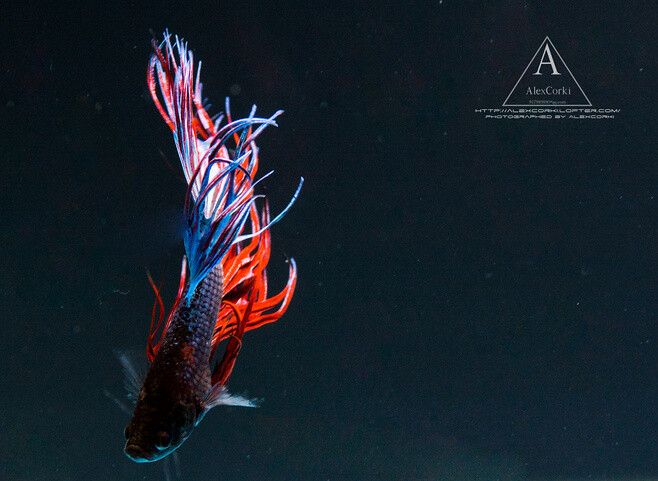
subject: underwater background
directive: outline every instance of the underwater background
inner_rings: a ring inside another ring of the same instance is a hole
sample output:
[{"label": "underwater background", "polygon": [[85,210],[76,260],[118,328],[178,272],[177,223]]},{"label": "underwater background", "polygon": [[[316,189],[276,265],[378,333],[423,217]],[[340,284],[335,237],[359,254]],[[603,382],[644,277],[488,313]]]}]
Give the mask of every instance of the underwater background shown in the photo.
[{"label": "underwater background", "polygon": [[[658,8],[654,2],[289,2],[202,3],[80,2],[10,3],[0,13],[0,332],[0,480],[457,480],[658,479],[658,254],[655,28]],[[231,391],[265,399],[261,409],[215,408],[178,451],[179,463],[137,465],[123,455],[123,430],[129,419],[112,399],[127,403],[115,350],[144,351],[154,297],[144,269],[159,277],[168,264],[163,293],[169,306],[176,294],[183,224],[181,210],[185,192],[171,135],[152,102],[145,82],[152,29],[160,39],[165,28],[183,37],[203,65],[201,77],[212,115],[221,112],[227,95],[235,116],[246,116],[254,103],[263,117],[283,108],[277,129],[267,129],[259,140],[261,172],[276,171],[263,183],[274,213],[284,208],[302,175],[306,180],[295,207],[272,230],[273,255],[268,272],[272,290],[283,288],[287,277],[286,255],[296,258],[300,276],[292,303],[282,320],[247,334],[230,383]],[[546,35],[551,39],[594,106],[621,109],[612,119],[487,119],[475,109],[499,108]]]}]

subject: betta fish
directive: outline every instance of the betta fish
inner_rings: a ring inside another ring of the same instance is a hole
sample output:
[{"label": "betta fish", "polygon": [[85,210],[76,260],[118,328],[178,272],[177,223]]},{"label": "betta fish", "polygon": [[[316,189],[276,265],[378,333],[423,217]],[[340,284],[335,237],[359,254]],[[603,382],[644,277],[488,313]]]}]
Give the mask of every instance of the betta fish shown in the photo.
[{"label": "betta fish", "polygon": [[[210,409],[218,405],[256,406],[256,401],[229,393],[226,386],[241,347],[244,333],[279,319],[289,306],[296,285],[297,271],[294,259],[289,259],[289,276],[286,286],[278,294],[268,297],[266,268],[270,254],[270,226],[282,218],[298,197],[303,178],[287,207],[272,220],[265,196],[254,194],[258,164],[258,150],[254,141],[266,126],[276,126],[275,120],[281,110],[268,118],[255,117],[255,106],[247,118],[232,120],[227,98],[225,114],[211,119],[202,102],[199,64],[196,74],[192,54],[182,40],[167,33],[161,45],[152,40],[153,54],[148,67],[148,85],[157,109],[171,130],[188,186],[183,207],[186,223],[184,238],[185,253],[177,296],[167,319],[159,289],[149,275],[156,296],[147,345],[148,370],[142,382],[128,367],[128,383],[136,402],[131,420],[125,429],[125,454],[135,462],[152,462],[163,458],[178,448]],[[216,355],[219,345],[226,340],[223,356]]]}]

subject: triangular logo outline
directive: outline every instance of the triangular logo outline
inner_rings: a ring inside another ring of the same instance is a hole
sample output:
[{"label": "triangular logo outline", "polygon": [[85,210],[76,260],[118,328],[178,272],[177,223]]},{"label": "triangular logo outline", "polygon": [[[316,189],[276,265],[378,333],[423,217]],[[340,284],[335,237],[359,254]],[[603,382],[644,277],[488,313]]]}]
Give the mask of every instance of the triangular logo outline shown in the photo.
[{"label": "triangular logo outline", "polygon": [[545,48],[546,44],[550,45],[549,54],[551,54],[551,51],[556,54],[562,65],[566,68],[570,78],[577,87],[580,93],[587,103],[569,104],[562,104],[554,105],[552,106],[567,107],[591,107],[592,105],[589,99],[576,79],[566,63],[548,36],[546,36],[535,53],[519,78],[503,103],[503,107],[531,107],[550,106],[553,104],[543,104],[539,103],[533,104],[530,103],[526,104],[509,104],[507,103],[514,93],[517,87],[526,75],[526,73],[537,57]]}]

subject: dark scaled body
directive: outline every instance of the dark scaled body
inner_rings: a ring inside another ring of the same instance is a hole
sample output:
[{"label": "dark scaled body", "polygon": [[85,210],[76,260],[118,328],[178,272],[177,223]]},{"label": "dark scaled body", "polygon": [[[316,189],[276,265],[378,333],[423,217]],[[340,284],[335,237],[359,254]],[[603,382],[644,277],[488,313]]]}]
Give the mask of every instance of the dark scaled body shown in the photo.
[{"label": "dark scaled body", "polygon": [[189,300],[183,295],[148,371],[135,408],[132,419],[125,432],[127,440],[124,451],[135,462],[155,461],[174,451],[188,436],[207,410],[205,404],[211,389],[211,375],[210,362],[212,337],[222,300],[222,267],[220,263],[200,282]]}]

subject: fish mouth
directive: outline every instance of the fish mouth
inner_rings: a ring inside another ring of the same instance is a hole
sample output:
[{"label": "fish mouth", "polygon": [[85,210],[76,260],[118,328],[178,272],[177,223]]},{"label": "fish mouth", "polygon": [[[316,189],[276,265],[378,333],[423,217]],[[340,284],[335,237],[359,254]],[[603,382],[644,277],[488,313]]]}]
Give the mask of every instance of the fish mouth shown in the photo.
[{"label": "fish mouth", "polygon": [[136,444],[125,444],[124,452],[131,460],[135,462],[140,463],[150,462],[155,460],[155,456],[140,446]]}]

